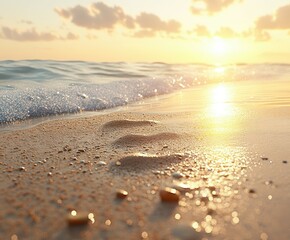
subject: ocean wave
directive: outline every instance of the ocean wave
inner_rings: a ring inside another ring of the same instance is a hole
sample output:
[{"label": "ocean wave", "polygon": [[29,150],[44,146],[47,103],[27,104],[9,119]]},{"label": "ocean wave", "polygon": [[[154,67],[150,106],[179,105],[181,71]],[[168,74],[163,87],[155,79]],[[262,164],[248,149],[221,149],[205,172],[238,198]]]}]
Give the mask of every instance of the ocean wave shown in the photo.
[{"label": "ocean wave", "polygon": [[196,85],[218,81],[236,81],[252,79],[264,79],[290,72],[290,66],[283,64],[238,65],[223,67],[217,67],[199,64],[183,64],[149,63],[99,63],[79,61],[53,61],[28,60],[24,61],[0,61],[0,123],[8,123],[32,118],[69,113],[77,113],[83,111],[97,111],[121,106],[151,97],[169,93]]}]

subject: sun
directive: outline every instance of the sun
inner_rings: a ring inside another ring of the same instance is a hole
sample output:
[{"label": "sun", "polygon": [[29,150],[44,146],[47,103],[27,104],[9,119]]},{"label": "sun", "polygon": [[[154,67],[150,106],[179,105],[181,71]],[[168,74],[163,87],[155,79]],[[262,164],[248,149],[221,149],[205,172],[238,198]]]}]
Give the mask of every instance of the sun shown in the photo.
[{"label": "sun", "polygon": [[238,55],[243,55],[242,51],[241,53],[242,45],[239,39],[226,39],[218,36],[214,36],[214,37],[207,39],[204,43],[204,54],[206,54],[207,61],[213,64],[220,65],[226,64],[230,62]]}]

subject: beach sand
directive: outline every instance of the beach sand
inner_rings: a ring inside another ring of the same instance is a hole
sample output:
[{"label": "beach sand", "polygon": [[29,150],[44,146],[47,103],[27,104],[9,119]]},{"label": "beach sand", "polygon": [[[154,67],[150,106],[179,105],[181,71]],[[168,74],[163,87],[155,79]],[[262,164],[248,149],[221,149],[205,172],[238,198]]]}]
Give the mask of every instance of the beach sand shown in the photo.
[{"label": "beach sand", "polygon": [[[0,239],[174,239],[290,239],[289,221],[290,147],[289,101],[271,101],[266,89],[276,96],[270,85],[249,92],[249,83],[241,83],[238,88],[235,84],[227,84],[222,87],[214,85],[187,90],[158,102],[151,100],[143,104],[141,108],[137,105],[120,112],[76,119],[55,120],[29,128],[0,133],[0,190]],[[164,193],[171,202],[162,201],[159,194],[167,187],[175,189],[180,193]],[[236,99],[230,101],[221,97],[226,94],[225,89],[229,89]],[[76,213],[80,218],[73,218]]]}]

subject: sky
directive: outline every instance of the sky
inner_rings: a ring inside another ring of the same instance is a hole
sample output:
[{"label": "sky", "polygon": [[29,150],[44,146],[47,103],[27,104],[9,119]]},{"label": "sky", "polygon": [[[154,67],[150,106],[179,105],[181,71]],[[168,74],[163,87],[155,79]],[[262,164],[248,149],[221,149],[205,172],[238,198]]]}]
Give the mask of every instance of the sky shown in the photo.
[{"label": "sky", "polygon": [[134,62],[200,63],[213,64],[256,63],[290,63],[290,0],[157,0],[108,0],[104,1],[84,0],[43,0],[39,1],[31,0],[0,0],[0,60],[42,59],[65,60],[79,60],[105,62],[119,61]]}]

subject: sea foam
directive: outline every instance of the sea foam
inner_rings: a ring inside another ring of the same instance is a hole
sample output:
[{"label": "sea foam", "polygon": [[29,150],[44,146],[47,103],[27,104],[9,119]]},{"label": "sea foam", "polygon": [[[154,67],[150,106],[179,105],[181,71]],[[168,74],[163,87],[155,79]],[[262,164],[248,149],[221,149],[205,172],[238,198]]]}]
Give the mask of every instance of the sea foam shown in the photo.
[{"label": "sea foam", "polygon": [[289,65],[271,65],[271,69],[266,65],[247,65],[233,66],[225,68],[228,74],[224,75],[225,69],[206,65],[192,64],[139,63],[100,63],[76,61],[46,61],[31,60],[27,61],[0,61],[0,123],[6,123],[39,117],[71,113],[77,113],[83,111],[97,111],[121,106],[155,96],[171,93],[178,90],[213,81],[223,81],[242,80],[260,77],[267,77],[290,69]]}]

